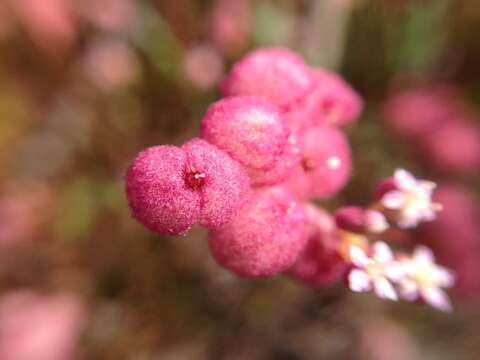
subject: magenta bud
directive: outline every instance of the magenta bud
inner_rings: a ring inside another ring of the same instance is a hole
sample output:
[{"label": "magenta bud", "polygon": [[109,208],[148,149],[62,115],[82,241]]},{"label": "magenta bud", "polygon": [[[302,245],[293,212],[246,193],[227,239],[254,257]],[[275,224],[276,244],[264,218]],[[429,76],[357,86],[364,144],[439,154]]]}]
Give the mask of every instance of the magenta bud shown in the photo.
[{"label": "magenta bud", "polygon": [[374,196],[376,200],[380,200],[383,196],[384,195],[389,192],[397,189],[394,178],[392,177],[388,177],[378,182],[376,186]]},{"label": "magenta bud", "polygon": [[261,99],[253,97],[231,97],[218,101],[210,106],[201,123],[201,137],[228,153],[231,157],[239,162],[249,170],[269,170],[273,168],[283,153],[289,136],[289,131],[276,107]]},{"label": "magenta bud", "polygon": [[126,177],[126,188],[128,200],[134,217],[150,230],[157,233],[175,235],[184,233],[197,223],[208,228],[214,228],[225,224],[242,204],[249,191],[249,179],[242,167],[225,153],[201,139],[193,139],[180,148],[173,146],[164,145],[148,148],[140,153],[129,168]]},{"label": "magenta bud", "polygon": [[356,233],[362,233],[365,229],[365,211],[363,208],[354,206],[349,206],[347,207],[343,207],[339,209],[335,212],[335,222],[338,228],[348,231]]},{"label": "magenta bud", "polygon": [[266,277],[275,275],[286,270],[295,262],[300,252],[306,244],[307,236],[306,214],[303,206],[296,202],[295,197],[285,188],[280,186],[256,191],[245,206],[241,209],[231,222],[222,228],[210,231],[209,238],[210,248],[215,259],[220,265],[240,276],[249,277]]},{"label": "magenta bud", "polygon": [[272,103],[285,109],[295,105],[303,100],[313,84],[313,78],[309,69],[302,59],[295,53],[285,49],[269,48],[271,49],[260,49],[250,53],[236,63],[221,85],[221,90],[224,96],[235,96],[244,95],[260,97]]}]

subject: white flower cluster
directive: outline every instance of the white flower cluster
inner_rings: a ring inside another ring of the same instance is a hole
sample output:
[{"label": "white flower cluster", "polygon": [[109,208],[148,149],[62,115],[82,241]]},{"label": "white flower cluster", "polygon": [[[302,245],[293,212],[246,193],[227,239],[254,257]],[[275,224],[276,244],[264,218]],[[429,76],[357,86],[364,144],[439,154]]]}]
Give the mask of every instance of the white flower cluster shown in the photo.
[{"label": "white flower cluster", "polygon": [[417,227],[422,222],[431,221],[435,219],[437,211],[441,210],[441,205],[432,201],[432,193],[436,186],[434,182],[416,179],[411,173],[403,169],[397,169],[394,174],[393,179],[393,184],[396,188],[385,193],[380,200],[381,204],[387,209],[396,211],[398,215],[397,224],[400,228],[405,229]]},{"label": "white flower cluster", "polygon": [[451,287],[455,284],[455,275],[449,270],[436,264],[431,250],[424,246],[417,246],[411,256],[401,255],[396,258],[388,245],[383,242],[377,242],[372,245],[371,254],[367,254],[364,250],[356,246],[350,247],[350,258],[354,267],[349,274],[348,279],[350,290],[357,292],[367,292],[373,290],[378,297],[395,301],[401,298],[408,301],[416,301],[420,299],[433,307],[442,311],[451,311],[452,307],[447,294],[443,289]]}]

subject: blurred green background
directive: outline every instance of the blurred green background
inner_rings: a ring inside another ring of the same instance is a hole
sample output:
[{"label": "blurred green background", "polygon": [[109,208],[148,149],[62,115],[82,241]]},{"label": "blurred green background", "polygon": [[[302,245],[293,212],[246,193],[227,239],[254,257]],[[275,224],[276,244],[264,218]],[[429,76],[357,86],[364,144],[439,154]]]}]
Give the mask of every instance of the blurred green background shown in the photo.
[{"label": "blurred green background", "polygon": [[[345,203],[365,204],[370,198],[375,182],[401,166],[435,178],[438,174],[420,161],[409,145],[386,126],[381,106],[395,89],[447,82],[460,89],[464,100],[474,109],[480,105],[480,2],[475,0],[271,0],[154,0],[150,1],[0,0],[0,289],[2,294],[18,288],[75,292],[85,303],[89,315],[79,348],[80,359],[383,359],[479,359],[480,314],[475,297],[454,300],[457,311],[449,316],[421,306],[385,303],[368,295],[351,294],[341,286],[314,292],[286,278],[256,281],[238,279],[217,266],[209,255],[204,231],[195,229],[185,237],[161,237],[150,233],[131,218],[124,194],[123,176],[129,163],[143,147],[165,143],[178,144],[195,134],[206,107],[219,96],[216,86],[233,62],[251,49],[264,46],[286,46],[304,55],[308,63],[340,72],[359,92],[367,103],[362,119],[347,130],[353,146],[355,162],[354,178],[340,196],[321,205],[330,209]],[[458,181],[478,193],[478,174],[466,176],[448,172],[441,177]]]}]

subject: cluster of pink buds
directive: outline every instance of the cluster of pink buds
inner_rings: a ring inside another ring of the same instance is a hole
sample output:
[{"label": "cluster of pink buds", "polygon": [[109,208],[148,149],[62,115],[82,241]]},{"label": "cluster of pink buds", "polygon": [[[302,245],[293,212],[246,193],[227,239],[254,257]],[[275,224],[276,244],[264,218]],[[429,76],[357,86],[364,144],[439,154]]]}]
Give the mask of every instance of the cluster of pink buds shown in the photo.
[{"label": "cluster of pink buds", "polygon": [[350,176],[352,167],[351,150],[347,139],[340,127],[358,120],[363,106],[362,100],[352,87],[339,76],[322,69],[312,69],[296,54],[284,49],[260,49],[247,55],[235,64],[222,83],[221,90],[224,98],[210,106],[201,121],[199,137],[179,147],[168,145],[151,147],[140,153],[127,171],[126,189],[133,216],[151,230],[161,234],[185,234],[195,223],[209,229],[208,239],[212,255],[219,265],[242,277],[266,277],[284,273],[314,288],[328,286],[347,278],[349,286],[354,291],[374,290],[381,298],[396,300],[399,295],[408,300],[421,299],[443,310],[449,309],[448,299],[441,288],[453,285],[453,276],[446,270],[434,264],[432,256],[425,256],[425,251],[417,249],[411,258],[401,254],[395,257],[386,244],[377,240],[395,226],[402,230],[412,228],[423,222],[433,220],[441,207],[430,200],[435,183],[416,179],[405,170],[397,170],[393,176],[379,183],[375,202],[369,208],[351,207],[340,208],[334,216],[315,206],[312,201],[330,198],[342,190]]}]

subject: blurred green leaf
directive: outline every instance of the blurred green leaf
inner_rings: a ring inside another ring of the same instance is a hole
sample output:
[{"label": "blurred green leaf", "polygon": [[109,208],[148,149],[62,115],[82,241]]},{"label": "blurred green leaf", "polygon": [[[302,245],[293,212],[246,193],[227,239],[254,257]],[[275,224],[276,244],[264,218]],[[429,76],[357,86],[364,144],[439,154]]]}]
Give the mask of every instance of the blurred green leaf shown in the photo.
[{"label": "blurred green leaf", "polygon": [[450,0],[437,0],[427,2],[417,3],[411,6],[405,21],[402,25],[393,27],[394,31],[391,34],[389,43],[390,63],[396,72],[403,71],[410,71],[417,72],[424,71],[430,67],[441,54],[444,49],[448,32],[448,28],[446,20],[450,3]]}]

